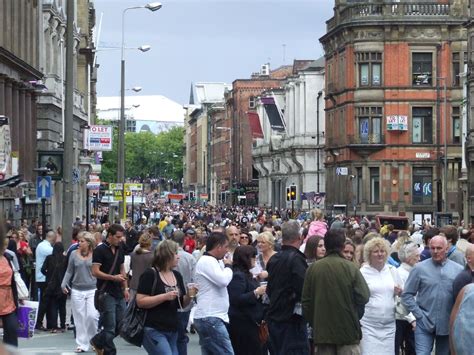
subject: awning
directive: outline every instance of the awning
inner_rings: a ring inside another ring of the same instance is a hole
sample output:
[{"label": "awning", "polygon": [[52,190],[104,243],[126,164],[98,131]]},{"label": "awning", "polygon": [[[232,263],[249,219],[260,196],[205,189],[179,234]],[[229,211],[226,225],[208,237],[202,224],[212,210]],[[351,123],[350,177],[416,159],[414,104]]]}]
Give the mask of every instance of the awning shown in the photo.
[{"label": "awning", "polygon": [[265,110],[269,119],[270,125],[272,129],[272,130],[285,132],[285,128],[282,117],[279,110],[276,105],[273,97],[263,97],[261,100],[264,105]]},{"label": "awning", "polygon": [[258,114],[253,112],[247,112],[247,114],[249,122],[252,135],[252,138],[262,138],[264,137],[263,132]]}]

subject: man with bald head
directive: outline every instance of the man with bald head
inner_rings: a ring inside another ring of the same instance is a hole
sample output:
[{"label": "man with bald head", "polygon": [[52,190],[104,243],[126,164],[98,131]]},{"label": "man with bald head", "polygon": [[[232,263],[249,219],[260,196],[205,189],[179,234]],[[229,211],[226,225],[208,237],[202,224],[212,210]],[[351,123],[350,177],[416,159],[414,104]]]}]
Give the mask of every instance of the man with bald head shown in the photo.
[{"label": "man with bald head", "polygon": [[449,354],[449,318],[454,303],[453,290],[453,283],[458,274],[463,270],[462,266],[447,258],[448,248],[448,242],[445,236],[436,235],[429,242],[431,258],[423,261],[415,265],[408,277],[402,297],[402,302],[406,307],[408,311],[412,312],[416,319],[415,340],[416,355],[430,355],[433,349],[433,344],[436,340],[436,354]]},{"label": "man with bald head", "polygon": [[228,239],[229,243],[229,248],[228,246],[229,254],[231,259],[235,250],[239,245],[240,237],[240,232],[239,230],[236,226],[232,225],[226,228],[226,235]]},{"label": "man with bald head", "polygon": [[466,259],[466,264],[465,268],[455,279],[453,285],[453,291],[454,301],[457,297],[462,288],[467,285],[474,282],[474,244],[468,244],[466,247],[465,257]]}]

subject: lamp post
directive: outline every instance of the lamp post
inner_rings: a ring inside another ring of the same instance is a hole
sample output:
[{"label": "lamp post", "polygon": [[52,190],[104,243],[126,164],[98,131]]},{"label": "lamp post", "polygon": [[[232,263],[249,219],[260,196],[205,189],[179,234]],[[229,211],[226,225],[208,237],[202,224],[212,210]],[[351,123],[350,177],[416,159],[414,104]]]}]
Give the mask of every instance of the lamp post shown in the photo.
[{"label": "lamp post", "polygon": [[[153,12],[159,10],[162,6],[162,4],[158,2],[154,2],[143,6],[135,6],[124,9],[122,13],[122,33],[121,56],[121,97],[120,116],[118,140],[118,153],[117,176],[117,183],[122,184],[122,195],[124,195],[125,189],[125,138],[124,133],[125,135],[125,60],[124,55],[125,45],[124,41],[125,25],[125,15],[128,10],[139,9],[147,9]],[[126,212],[125,202],[119,203],[119,216],[123,216]],[[145,51],[151,49],[149,47]]]}]

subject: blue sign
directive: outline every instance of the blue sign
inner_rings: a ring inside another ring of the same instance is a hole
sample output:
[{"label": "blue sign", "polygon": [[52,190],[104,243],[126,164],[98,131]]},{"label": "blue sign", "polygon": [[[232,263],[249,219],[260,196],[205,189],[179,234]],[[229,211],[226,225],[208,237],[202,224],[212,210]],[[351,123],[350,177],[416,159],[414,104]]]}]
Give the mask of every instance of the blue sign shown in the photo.
[{"label": "blue sign", "polygon": [[51,176],[38,176],[37,179],[36,190],[37,188],[37,198],[51,198],[52,180]]}]

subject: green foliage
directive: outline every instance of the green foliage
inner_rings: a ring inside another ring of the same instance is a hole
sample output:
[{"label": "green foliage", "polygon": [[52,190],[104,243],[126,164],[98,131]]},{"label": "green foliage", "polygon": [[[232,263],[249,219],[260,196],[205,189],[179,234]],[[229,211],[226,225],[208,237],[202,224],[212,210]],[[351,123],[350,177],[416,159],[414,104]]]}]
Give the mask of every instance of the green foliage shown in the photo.
[{"label": "green foliage", "polygon": [[[176,127],[167,132],[163,132],[157,135],[150,132],[127,132],[125,136],[125,149],[126,153],[125,174],[127,178],[159,178],[172,179],[179,182],[183,175],[183,148],[184,129],[181,127]],[[117,146],[118,140],[117,133],[117,129],[114,129],[113,151],[103,153],[104,160],[102,166],[101,181],[115,182],[117,174]]]}]

